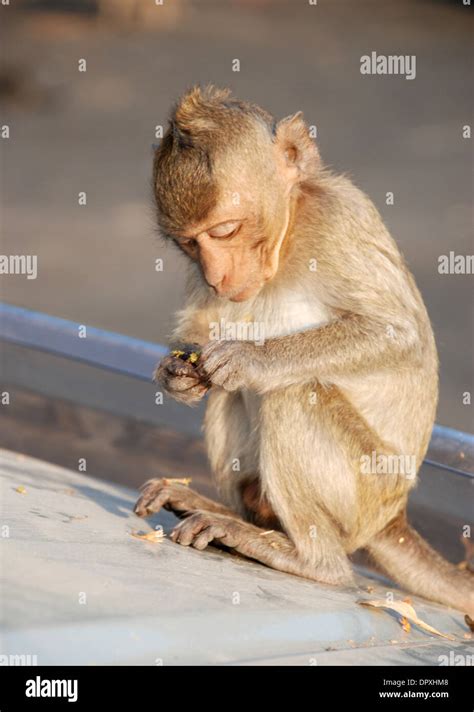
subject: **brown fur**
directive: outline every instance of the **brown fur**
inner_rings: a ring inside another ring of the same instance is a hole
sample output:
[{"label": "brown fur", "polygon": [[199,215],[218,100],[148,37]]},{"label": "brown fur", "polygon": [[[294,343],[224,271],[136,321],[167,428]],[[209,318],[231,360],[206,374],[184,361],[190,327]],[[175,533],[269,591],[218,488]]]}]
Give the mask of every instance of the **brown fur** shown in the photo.
[{"label": "brown fur", "polygon": [[220,90],[210,86],[205,89],[193,88],[175,107],[170,116],[169,127],[160,146],[155,152],[153,172],[153,183],[159,224],[165,233],[176,233],[194,222],[203,220],[215,205],[217,198],[217,187],[213,169],[215,157],[224,146],[229,147],[230,142],[235,142],[242,132],[247,132],[256,118],[270,126],[272,122],[271,116],[256,106],[233,99],[228,90]]}]

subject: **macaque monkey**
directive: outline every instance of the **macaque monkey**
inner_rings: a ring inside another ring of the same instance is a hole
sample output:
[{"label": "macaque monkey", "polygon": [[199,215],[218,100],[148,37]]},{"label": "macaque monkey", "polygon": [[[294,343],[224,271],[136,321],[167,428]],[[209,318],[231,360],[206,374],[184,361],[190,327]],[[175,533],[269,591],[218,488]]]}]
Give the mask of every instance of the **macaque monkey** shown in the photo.
[{"label": "macaque monkey", "polygon": [[[170,538],[176,542],[203,550],[212,541],[279,570],[329,584],[349,584],[353,576],[349,556],[358,549],[366,549],[381,570],[414,593],[474,615],[473,575],[445,561],[406,522],[406,502],[429,443],[437,405],[438,359],[430,321],[415,282],[372,202],[346,178],[325,169],[300,112],[278,122],[257,106],[233,98],[228,90],[194,88],[182,97],[172,112],[170,126],[154,157],[154,187],[159,228],[188,257],[189,273],[186,307],[179,313],[173,341],[201,354],[195,364],[170,354],[159,364],[155,376],[170,395],[182,403],[195,404],[208,394],[204,437],[222,504],[213,502],[181,484],[159,479],[146,483],[134,511],[144,517],[166,507],[181,518]],[[252,328],[264,337],[253,339]]]}]

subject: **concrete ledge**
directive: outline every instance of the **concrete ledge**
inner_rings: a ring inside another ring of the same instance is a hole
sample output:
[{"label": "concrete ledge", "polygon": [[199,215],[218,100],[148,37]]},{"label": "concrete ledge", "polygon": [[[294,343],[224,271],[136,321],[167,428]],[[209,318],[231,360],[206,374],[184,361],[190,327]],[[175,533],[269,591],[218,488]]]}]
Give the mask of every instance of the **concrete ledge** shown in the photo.
[{"label": "concrete ledge", "polygon": [[[422,664],[439,665],[438,655],[472,654],[461,613],[413,599],[418,616],[443,632],[457,636],[455,642],[434,637],[414,628],[407,634],[387,611],[372,611],[355,604],[359,598],[384,598],[388,589],[382,580],[369,579],[362,570],[353,589],[335,589],[271,570],[255,563],[211,548],[203,552],[183,548],[167,540],[156,545],[133,538],[131,532],[161,524],[167,532],[177,520],[166,511],[146,523],[134,516],[131,510],[137,494],[133,490],[0,449],[2,609],[1,655],[36,655],[38,664],[280,664]],[[396,599],[405,595],[393,589]]]}]

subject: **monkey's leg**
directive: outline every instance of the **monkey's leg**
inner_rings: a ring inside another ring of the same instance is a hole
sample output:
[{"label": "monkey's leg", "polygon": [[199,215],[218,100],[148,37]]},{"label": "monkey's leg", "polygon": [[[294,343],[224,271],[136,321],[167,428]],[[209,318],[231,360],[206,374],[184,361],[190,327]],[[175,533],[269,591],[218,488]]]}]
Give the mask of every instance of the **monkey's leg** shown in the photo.
[{"label": "monkey's leg", "polygon": [[[243,478],[250,479],[245,473],[254,473],[256,465],[255,453],[256,449],[251,439],[242,400],[239,394],[219,391],[210,393],[206,411],[206,438],[209,457],[221,496],[230,507],[224,505],[200,495],[184,485],[164,479],[149,480],[143,487],[142,495],[135,506],[135,513],[142,517],[159,511],[162,507],[173,512],[180,517],[196,510],[203,510],[222,514],[232,517],[238,517],[246,512],[243,506],[240,484]],[[237,460],[240,470],[234,471],[232,466]]]},{"label": "monkey's leg", "polygon": [[352,567],[347,556],[345,542],[356,521],[357,489],[350,458],[337,436],[324,408],[312,399],[316,386],[309,385],[291,387],[263,395],[260,413],[260,459],[259,468],[262,491],[296,550],[299,559],[312,567],[315,579],[329,583],[343,583],[352,580]]},{"label": "monkey's leg", "polygon": [[208,456],[219,493],[220,499],[246,519],[246,508],[242,499],[242,485],[258,477],[259,453],[258,426],[251,420],[242,395],[238,392],[228,392],[218,389],[211,389],[208,399],[204,424],[205,437]]},{"label": "monkey's leg", "polygon": [[162,507],[180,517],[197,510],[202,510],[237,517],[238,515],[225,506],[195,492],[184,484],[175,482],[163,478],[149,480],[142,488],[142,493],[133,510],[138,516],[145,517],[158,512]]},{"label": "monkey's leg", "polygon": [[474,618],[474,575],[468,571],[461,571],[431,548],[427,542],[414,530],[409,526],[404,514],[396,518],[381,532],[374,537],[366,547],[382,570],[397,582],[414,593],[426,598],[458,609]]},{"label": "monkey's leg", "polygon": [[[211,542],[230,548],[247,557],[255,560],[277,570],[321,582],[322,580],[317,570],[309,563],[301,560],[295,547],[285,534],[273,531],[266,531],[240,519],[205,511],[199,511],[192,514],[177,525],[170,536],[172,540],[184,546],[190,546],[203,551]],[[336,583],[325,579],[324,583]]]}]

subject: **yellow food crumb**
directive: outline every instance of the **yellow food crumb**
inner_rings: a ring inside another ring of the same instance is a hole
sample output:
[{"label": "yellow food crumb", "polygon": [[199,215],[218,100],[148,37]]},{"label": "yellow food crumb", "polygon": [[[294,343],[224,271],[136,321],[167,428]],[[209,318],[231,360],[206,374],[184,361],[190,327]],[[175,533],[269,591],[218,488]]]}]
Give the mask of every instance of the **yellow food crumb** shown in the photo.
[{"label": "yellow food crumb", "polygon": [[18,486],[15,491],[21,494],[26,494],[27,492],[26,488],[23,486]]},{"label": "yellow food crumb", "polygon": [[170,352],[174,357],[179,358],[183,361],[192,365],[196,364],[200,357],[200,352],[194,352],[179,350],[174,350]]},{"label": "yellow food crumb", "polygon": [[173,483],[182,484],[188,487],[191,482],[192,482],[192,478],[164,478],[167,483]]},{"label": "yellow food crumb", "polygon": [[154,543],[161,543],[165,535],[162,530],[153,530],[147,533],[139,533],[135,531],[131,531],[131,535],[135,538],[147,541]]},{"label": "yellow food crumb", "polygon": [[411,631],[411,625],[407,618],[406,617],[402,617],[400,620],[400,623],[404,631],[408,633]]}]

